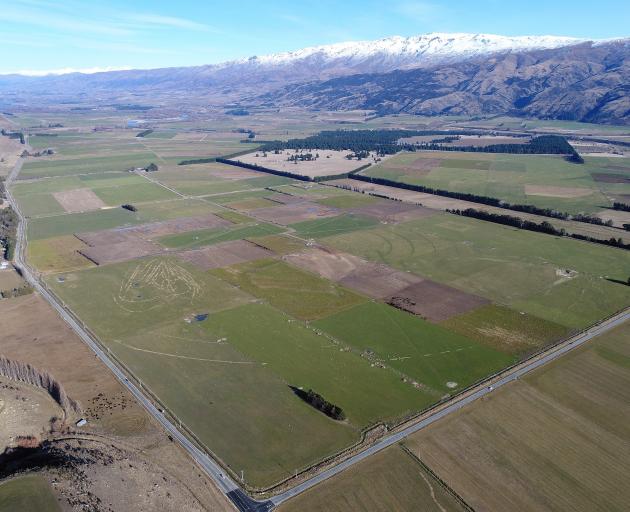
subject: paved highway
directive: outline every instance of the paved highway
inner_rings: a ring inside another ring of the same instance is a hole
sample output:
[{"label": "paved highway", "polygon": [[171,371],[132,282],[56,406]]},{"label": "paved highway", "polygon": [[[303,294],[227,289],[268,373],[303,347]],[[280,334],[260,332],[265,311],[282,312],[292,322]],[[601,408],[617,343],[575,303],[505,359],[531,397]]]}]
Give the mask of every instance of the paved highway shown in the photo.
[{"label": "paved highway", "polygon": [[164,428],[190,455],[241,512],[266,512],[289,499],[340,473],[349,467],[390,446],[474,401],[519,378],[523,375],[558,358],[594,338],[630,319],[630,309],[625,310],[614,317],[593,327],[562,344],[506,372],[491,385],[485,384],[479,386],[467,394],[454,398],[450,404],[444,406],[408,427],[393,433],[355,455],[266,501],[253,500],[240,487],[210,456],[201,450],[162,413],[140,387],[135,385],[101,347],[88,331],[62,303],[42,285],[23,258],[26,241],[26,222],[10,190],[10,186],[20,172],[23,159],[19,159],[6,180],[6,193],[7,199],[16,212],[20,220],[17,231],[14,263],[22,272],[24,277],[58,313],[132,394]]}]

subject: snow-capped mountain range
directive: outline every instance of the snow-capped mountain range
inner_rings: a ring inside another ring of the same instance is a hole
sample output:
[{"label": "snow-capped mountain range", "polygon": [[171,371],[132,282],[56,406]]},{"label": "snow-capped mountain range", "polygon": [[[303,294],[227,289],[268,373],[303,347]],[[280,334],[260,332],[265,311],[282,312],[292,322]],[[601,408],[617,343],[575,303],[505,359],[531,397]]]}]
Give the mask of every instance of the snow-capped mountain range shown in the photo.
[{"label": "snow-capped mountain range", "polygon": [[[335,74],[349,74],[340,69],[340,65],[346,66],[347,71],[366,72],[388,71],[394,69],[420,67],[441,63],[449,63],[473,57],[502,53],[510,53],[541,49],[550,49],[584,43],[590,40],[558,36],[517,36],[513,37],[490,34],[452,33],[430,33],[411,37],[393,36],[376,40],[344,42],[304,48],[293,51],[251,57],[202,66],[196,66],[189,68],[214,72],[260,68],[281,68],[305,63],[316,64],[322,68],[336,68]],[[142,72],[162,70],[132,70],[127,67],[114,69],[106,69],[92,68],[83,70],[65,69],[45,71],[27,71],[14,73],[13,75],[36,77],[52,75],[83,74],[96,74],[119,71]],[[163,68],[175,70],[182,68]],[[595,44],[601,41],[591,40]]]},{"label": "snow-capped mountain range", "polygon": [[496,53],[517,52],[538,49],[551,49],[585,42],[588,40],[569,37],[555,36],[522,36],[512,37],[490,34],[454,33],[430,33],[411,37],[394,36],[372,41],[345,42],[304,48],[299,50],[252,57],[224,63],[216,67],[225,67],[234,65],[251,64],[281,66],[308,59],[317,58],[323,60],[348,60],[356,62],[363,62],[369,59],[380,58],[388,58],[409,65],[418,65],[457,60]]},{"label": "snow-capped mountain range", "polygon": [[511,37],[487,34],[432,33],[410,37],[395,36],[373,41],[347,42],[243,59],[203,66],[35,76],[9,75],[0,76],[0,107],[41,104],[139,104],[195,111],[200,107],[222,106],[236,102],[247,105],[277,106],[281,105],[334,110],[356,108],[386,112],[408,112],[428,114],[449,114],[507,113],[555,118],[592,120],[596,122],[628,122],[630,103],[627,87],[630,79],[630,39],[592,40],[553,36],[529,36]]}]

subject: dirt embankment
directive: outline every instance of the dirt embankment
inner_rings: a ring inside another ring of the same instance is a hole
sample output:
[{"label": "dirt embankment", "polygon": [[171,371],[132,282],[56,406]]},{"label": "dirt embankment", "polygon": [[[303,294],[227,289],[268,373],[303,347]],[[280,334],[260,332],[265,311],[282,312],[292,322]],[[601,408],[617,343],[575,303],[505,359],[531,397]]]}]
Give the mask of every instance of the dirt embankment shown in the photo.
[{"label": "dirt embankment", "polygon": [[79,414],[81,411],[80,405],[67,395],[62,385],[57,381],[48,373],[38,369],[29,364],[11,360],[0,355],[0,375],[7,378],[29,384],[46,390],[51,396],[62,408],[67,415],[75,414]]}]

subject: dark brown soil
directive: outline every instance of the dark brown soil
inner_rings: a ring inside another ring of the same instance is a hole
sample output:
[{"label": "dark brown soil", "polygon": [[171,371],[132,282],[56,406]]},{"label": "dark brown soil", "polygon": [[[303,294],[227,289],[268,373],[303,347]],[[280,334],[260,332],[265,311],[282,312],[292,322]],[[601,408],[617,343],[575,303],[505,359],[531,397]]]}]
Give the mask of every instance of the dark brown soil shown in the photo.
[{"label": "dark brown soil", "polygon": [[469,311],[489,303],[487,299],[460,291],[454,288],[429,280],[423,280],[422,282],[414,284],[396,292],[388,298],[387,302],[393,306],[420,316],[430,321],[439,322]]}]

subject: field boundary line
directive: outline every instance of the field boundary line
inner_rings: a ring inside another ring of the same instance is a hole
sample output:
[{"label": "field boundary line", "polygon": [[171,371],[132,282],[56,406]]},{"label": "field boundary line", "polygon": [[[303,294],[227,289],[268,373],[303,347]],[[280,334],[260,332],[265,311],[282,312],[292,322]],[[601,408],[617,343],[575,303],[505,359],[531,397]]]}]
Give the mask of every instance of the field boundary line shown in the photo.
[{"label": "field boundary line", "polygon": [[438,484],[442,487],[455,499],[462,505],[467,512],[476,512],[474,508],[466,502],[462,496],[458,493],[445,481],[436,473],[414,453],[406,446],[400,442],[399,446],[403,452],[404,452],[417,464],[434,478]]}]

